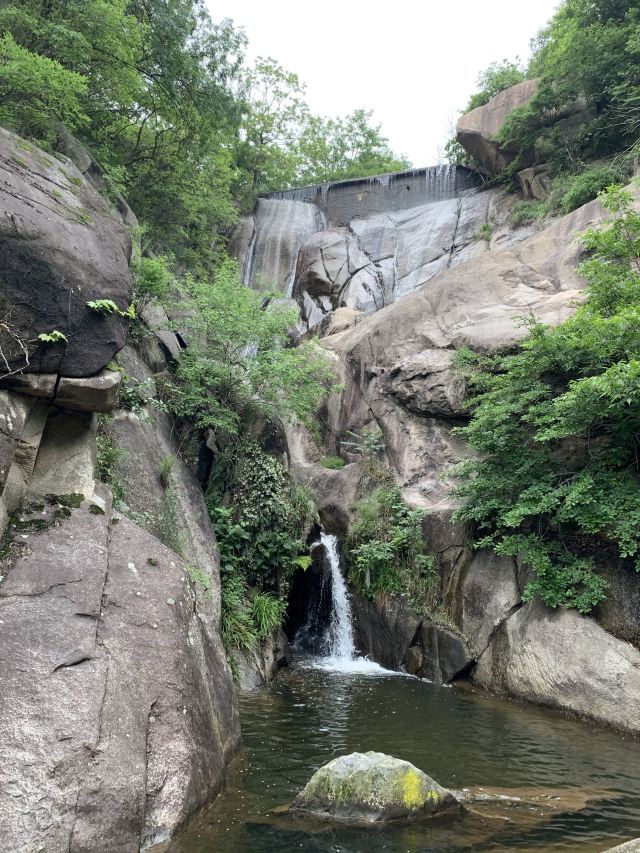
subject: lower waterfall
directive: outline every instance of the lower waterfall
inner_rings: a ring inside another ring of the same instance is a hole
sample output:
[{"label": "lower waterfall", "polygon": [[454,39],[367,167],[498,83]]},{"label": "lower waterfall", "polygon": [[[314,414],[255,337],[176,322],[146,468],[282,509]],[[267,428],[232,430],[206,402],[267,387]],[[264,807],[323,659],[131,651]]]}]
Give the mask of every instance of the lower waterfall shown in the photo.
[{"label": "lower waterfall", "polygon": [[353,637],[352,615],[347,586],[340,570],[340,563],[337,537],[322,531],[320,541],[326,552],[330,568],[332,605],[328,636],[329,655],[337,661],[351,662],[355,656],[355,649]]},{"label": "lower waterfall", "polygon": [[320,548],[324,551],[324,570],[318,593],[310,599],[305,623],[296,631],[293,647],[304,653],[304,666],[345,673],[359,673],[373,675],[404,675],[404,673],[390,671],[364,656],[358,655],[355,645],[350,596],[347,585],[340,568],[339,541],[336,536],[321,530],[319,539],[311,544],[310,551]]}]

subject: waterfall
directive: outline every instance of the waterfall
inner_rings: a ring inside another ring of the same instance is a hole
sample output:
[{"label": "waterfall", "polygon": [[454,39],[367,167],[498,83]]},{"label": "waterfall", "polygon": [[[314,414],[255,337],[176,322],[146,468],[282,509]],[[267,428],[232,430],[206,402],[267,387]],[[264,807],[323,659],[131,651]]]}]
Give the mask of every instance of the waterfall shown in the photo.
[{"label": "waterfall", "polygon": [[330,567],[331,581],[332,606],[329,630],[329,652],[331,657],[341,661],[352,661],[355,656],[355,651],[353,635],[351,607],[345,581],[340,570],[340,563],[338,551],[338,541],[336,536],[327,534],[322,530],[320,540],[326,552]]},{"label": "waterfall", "polygon": [[388,671],[367,657],[357,656],[355,648],[350,598],[344,578],[341,572],[337,537],[322,530],[319,539],[311,544],[310,550],[314,551],[319,548],[324,552],[323,569],[319,584],[309,599],[306,620],[297,630],[292,645],[305,655],[301,665],[336,673],[375,676],[397,675],[402,674]]}]

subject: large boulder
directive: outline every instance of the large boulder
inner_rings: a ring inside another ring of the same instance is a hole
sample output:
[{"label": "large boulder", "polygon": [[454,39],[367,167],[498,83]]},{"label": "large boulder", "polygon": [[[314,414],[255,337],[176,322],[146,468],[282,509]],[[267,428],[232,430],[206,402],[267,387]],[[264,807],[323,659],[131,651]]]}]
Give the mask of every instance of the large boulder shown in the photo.
[{"label": "large boulder", "polygon": [[536,92],[537,80],[525,80],[498,93],[488,103],[462,115],[458,121],[456,135],[457,140],[473,157],[477,162],[493,175],[503,171],[515,157],[516,152],[507,149],[496,142],[496,137],[503,126],[506,119],[513,109],[524,106],[529,102]]},{"label": "large boulder", "polygon": [[635,839],[612,848],[608,848],[604,853],[640,853],[640,839]]},{"label": "large boulder", "polygon": [[630,644],[615,638],[590,618],[563,608],[551,610],[537,601],[524,605],[502,622],[488,647],[480,659],[474,676],[477,683],[497,692],[556,708],[568,710],[581,717],[610,725],[633,734],[640,734],[640,652]]},{"label": "large boulder", "polygon": [[0,734],[4,755],[0,768],[0,814],[5,849],[57,853],[108,849],[117,853],[134,853],[170,836],[189,814],[217,793],[223,781],[225,765],[238,743],[237,713],[228,670],[218,640],[207,630],[209,602],[195,591],[189,577],[189,566],[152,536],[111,510],[110,494],[98,488],[92,500],[68,497],[23,509],[0,572],[0,641],[4,650],[0,664]]},{"label": "large boulder", "polygon": [[[107,203],[86,180],[70,160],[56,159],[4,129],[0,129],[0,332],[0,375],[20,370],[74,377],[92,376],[105,367],[124,344],[129,321],[116,311],[105,314],[89,308],[87,302],[97,300],[111,300],[120,311],[125,312],[132,299],[132,277],[129,268],[131,241],[128,231],[113,215]],[[65,338],[47,342],[37,337],[60,332]]]},{"label": "large boulder", "polygon": [[544,120],[540,119],[538,140],[527,150],[522,152],[517,146],[510,146],[498,141],[498,137],[508,117],[513,110],[527,105],[535,95],[538,84],[536,80],[525,80],[500,92],[487,103],[462,115],[457,124],[456,138],[481,168],[491,175],[497,175],[518,157],[525,168],[518,176],[526,198],[546,198],[548,186],[548,167],[543,162],[548,153],[549,147],[546,141],[552,133],[555,146],[567,143],[576,137],[585,122],[596,117],[595,107],[583,97],[579,97],[552,111],[547,111]]},{"label": "large boulder", "polygon": [[316,772],[292,804],[294,809],[337,820],[358,823],[377,823],[431,816],[460,809],[460,804],[453,794],[410,763],[381,753],[367,752],[342,756],[331,761]]}]

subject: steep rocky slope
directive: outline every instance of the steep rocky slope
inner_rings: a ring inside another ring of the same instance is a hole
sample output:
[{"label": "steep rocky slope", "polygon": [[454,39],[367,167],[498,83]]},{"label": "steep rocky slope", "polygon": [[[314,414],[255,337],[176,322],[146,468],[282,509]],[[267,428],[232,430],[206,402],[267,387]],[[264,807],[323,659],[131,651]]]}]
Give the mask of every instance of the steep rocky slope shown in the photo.
[{"label": "steep rocky slope", "polygon": [[[436,276],[404,299],[360,320],[355,327],[323,338],[320,343],[333,355],[344,389],[325,411],[327,448],[337,450],[348,431],[376,425],[382,429],[386,456],[408,502],[428,510],[423,533],[438,560],[441,574],[441,597],[446,614],[461,632],[476,663],[473,681],[489,689],[563,709],[636,733],[640,732],[638,701],[640,694],[640,652],[637,645],[638,610],[635,578],[627,567],[607,565],[612,580],[608,602],[590,618],[565,609],[549,610],[537,603],[522,604],[522,592],[528,578],[527,568],[518,561],[470,549],[470,531],[449,521],[454,507],[447,472],[470,451],[451,430],[466,417],[462,404],[464,389],[450,362],[455,350],[465,345],[484,352],[512,346],[527,333],[520,320],[531,314],[547,324],[558,324],[573,311],[583,283],[575,268],[580,254],[579,232],[603,219],[604,210],[594,201],[520,242],[508,241]],[[411,646],[405,665],[415,666],[416,652],[430,661],[434,642],[424,640],[420,616],[395,605],[382,605],[367,614],[358,606],[361,643],[385,662],[398,665]],[[289,440],[296,475],[315,489],[325,523],[337,530],[348,527],[360,475],[357,461],[338,471],[326,471],[312,456],[311,444],[298,429]],[[468,671],[463,654],[459,671]],[[389,637],[382,644],[376,633]]]},{"label": "steep rocky slope", "polygon": [[[115,411],[112,429],[127,447],[130,476],[123,491],[145,527],[163,493],[159,470],[167,454],[176,458],[170,476],[178,507],[174,531],[180,538],[183,559],[149,532],[113,510],[111,491],[95,480],[97,416],[114,410],[123,373],[150,379],[151,371],[134,351],[122,351],[119,366],[111,361],[124,344],[129,322],[124,315],[131,300],[130,239],[125,227],[87,181],[71,160],[54,158],[5,131],[0,131],[0,303],[0,533],[4,533],[0,555],[0,732],[3,747],[0,768],[0,817],[5,848],[18,851],[138,851],[170,836],[194,809],[213,797],[221,787],[226,764],[240,741],[237,710],[229,671],[219,637],[220,595],[217,549],[198,482],[180,459],[166,424],[154,411]],[[166,368],[168,353],[181,347],[174,335],[156,327],[157,335],[148,327],[141,350],[154,371]],[[86,304],[97,299],[111,300],[118,310],[96,311]],[[37,337],[56,331],[61,335],[48,342]],[[201,583],[193,584],[194,568]]]}]

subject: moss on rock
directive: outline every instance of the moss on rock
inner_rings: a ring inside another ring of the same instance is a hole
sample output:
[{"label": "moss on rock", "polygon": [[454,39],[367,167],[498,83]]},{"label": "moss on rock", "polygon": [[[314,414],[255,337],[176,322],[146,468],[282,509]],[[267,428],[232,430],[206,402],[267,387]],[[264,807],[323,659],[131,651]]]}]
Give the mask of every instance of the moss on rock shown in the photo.
[{"label": "moss on rock", "polygon": [[293,809],[311,812],[319,816],[356,823],[365,822],[383,822],[429,816],[462,808],[453,794],[410,763],[381,753],[370,752],[366,753],[353,753],[333,760],[317,771],[293,803]]}]

